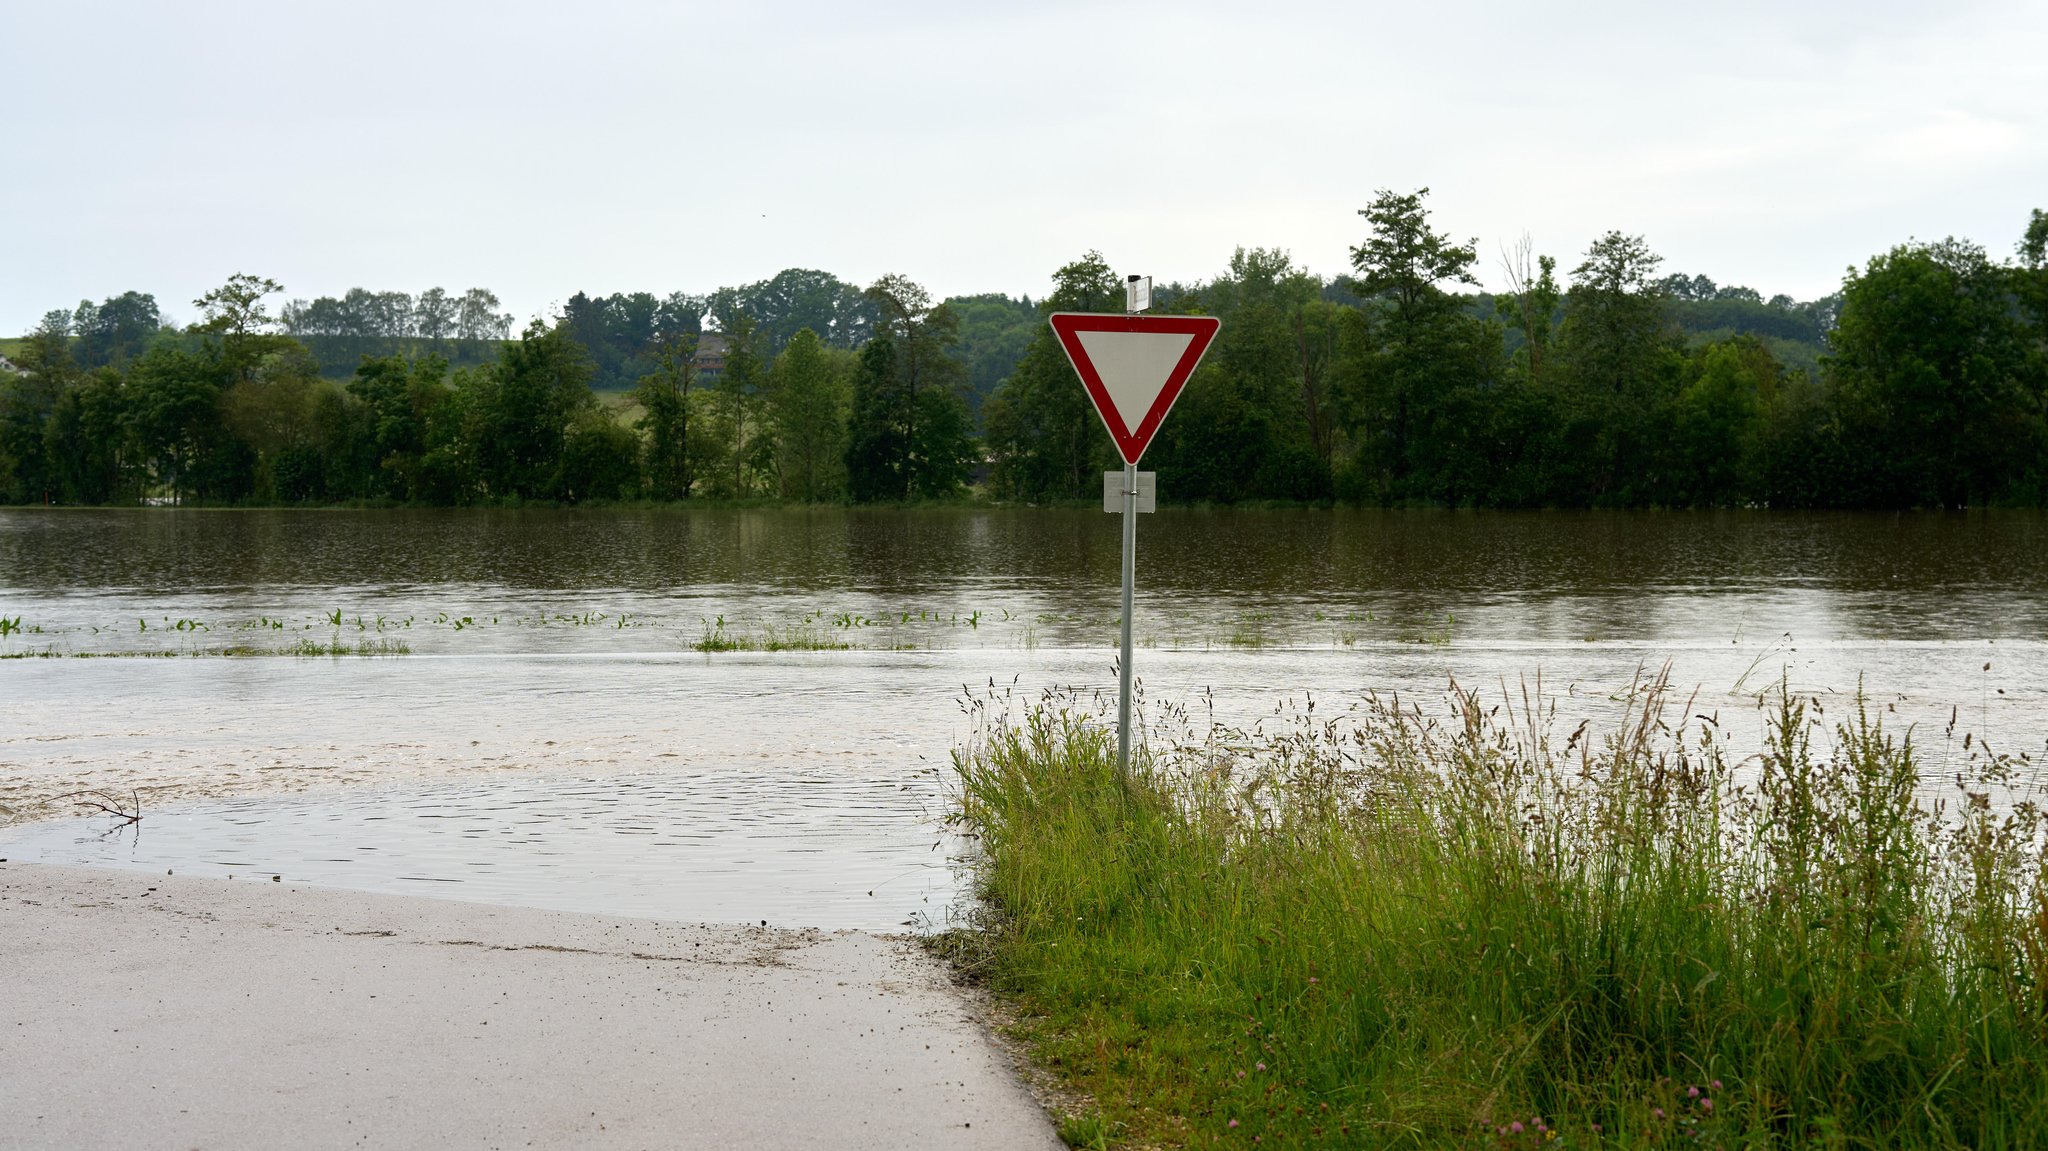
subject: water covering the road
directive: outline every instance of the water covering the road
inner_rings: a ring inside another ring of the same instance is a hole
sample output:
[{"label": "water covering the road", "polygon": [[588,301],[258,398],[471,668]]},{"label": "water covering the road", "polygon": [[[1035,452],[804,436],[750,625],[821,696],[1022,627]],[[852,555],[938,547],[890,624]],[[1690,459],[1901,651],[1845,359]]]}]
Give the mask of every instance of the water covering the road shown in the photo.
[{"label": "water covering the road", "polygon": [[[890,928],[941,911],[957,890],[959,845],[941,827],[949,752],[970,731],[960,699],[973,690],[1114,692],[1117,520],[1093,510],[943,509],[927,511],[0,512],[0,621],[0,711],[0,857],[256,874],[344,886],[674,918]],[[1759,742],[1758,696],[1780,682],[1838,705],[1862,689],[1898,728],[1912,723],[1935,776],[1966,731],[2013,751],[2037,751],[2048,730],[2048,516],[1166,511],[1141,520],[1136,663],[1154,713],[1178,704],[1240,724],[1310,697],[1335,712],[1375,691],[1438,700],[1451,680],[1495,694],[1540,682],[1564,721],[1611,716],[1634,678],[1667,662],[1697,711],[1721,715],[1738,747]],[[83,786],[141,795],[147,818],[117,832],[51,797]]]}]

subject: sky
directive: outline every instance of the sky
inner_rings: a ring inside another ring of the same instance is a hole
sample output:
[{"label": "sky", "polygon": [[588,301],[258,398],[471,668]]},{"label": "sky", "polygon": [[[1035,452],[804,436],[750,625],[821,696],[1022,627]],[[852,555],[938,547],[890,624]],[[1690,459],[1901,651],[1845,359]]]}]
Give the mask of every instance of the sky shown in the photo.
[{"label": "sky", "polygon": [[521,319],[550,312],[575,291],[704,292],[810,266],[861,284],[895,271],[944,294],[1044,294],[1055,269],[1089,250],[1160,282],[1214,278],[1238,246],[1280,248],[1317,274],[1344,273],[1374,191],[1427,189],[1434,225],[1480,245],[1482,282],[1501,284],[1500,252],[1524,234],[1568,271],[1603,231],[1640,233],[1673,270],[1807,300],[1837,290],[1846,268],[1907,240],[1964,236],[2008,257],[2032,208],[2048,208],[2048,8],[2041,0],[1634,3],[890,3],[188,3],[0,2],[0,334],[27,331],[45,311],[134,289],[153,293],[173,320],[196,319],[192,299],[237,271],[278,279],[291,299],[372,290],[488,287]]}]

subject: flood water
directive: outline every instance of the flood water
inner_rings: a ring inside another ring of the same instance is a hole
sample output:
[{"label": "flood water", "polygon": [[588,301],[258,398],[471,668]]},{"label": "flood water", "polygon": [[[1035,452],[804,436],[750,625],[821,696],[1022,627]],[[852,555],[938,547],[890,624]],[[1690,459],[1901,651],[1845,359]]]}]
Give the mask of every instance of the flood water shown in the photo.
[{"label": "flood water", "polygon": [[[350,887],[672,918],[886,928],[938,919],[958,891],[958,845],[940,826],[949,751],[970,733],[961,698],[970,692],[1113,691],[1119,542],[1116,517],[1085,509],[213,512],[0,510],[0,656],[0,694],[1,857],[259,875]],[[1438,700],[1451,680],[1492,693],[1540,682],[1565,716],[1601,719],[1636,676],[1669,663],[1674,683],[1752,747],[1762,732],[1756,697],[1779,683],[1846,704],[1860,686],[1899,728],[1912,723],[1934,776],[1966,731],[2011,751],[2040,751],[2048,729],[2048,518],[2035,514],[1907,515],[1166,511],[1140,520],[1136,667],[1153,711],[1184,703],[1241,723],[1308,696],[1337,709],[1372,691]],[[119,832],[50,798],[82,786],[142,795],[146,819]]]}]

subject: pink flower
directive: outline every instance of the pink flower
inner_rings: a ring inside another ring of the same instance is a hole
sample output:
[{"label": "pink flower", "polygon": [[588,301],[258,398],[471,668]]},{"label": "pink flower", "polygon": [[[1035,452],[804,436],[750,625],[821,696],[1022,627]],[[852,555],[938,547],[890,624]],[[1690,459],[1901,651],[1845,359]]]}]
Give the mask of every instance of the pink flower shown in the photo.
[{"label": "pink flower", "polygon": [[1514,1121],[1509,1125],[1511,1132],[1518,1134],[1524,1130],[1524,1125],[1519,1121]]},{"label": "pink flower", "polygon": [[1700,1103],[1701,1111],[1711,1113],[1714,1106],[1712,1099],[1703,1099]]},{"label": "pink flower", "polygon": [[1257,1062],[1255,1069],[1258,1071],[1263,1072],[1267,1069],[1265,1064],[1262,1062]]},{"label": "pink flower", "polygon": [[1233,1129],[1239,1127],[1239,1121],[1233,1118],[1228,1123],[1228,1127]]},{"label": "pink flower", "polygon": [[1696,1099],[1700,1096],[1700,1089],[1696,1086],[1689,1086],[1687,1090],[1688,1097]]},{"label": "pink flower", "polygon": [[1723,1084],[1721,1080],[1717,1079],[1710,1083],[1710,1088],[1717,1091],[1723,1089]]},{"label": "pink flower", "polygon": [[1662,1120],[1666,1118],[1666,1113],[1661,1107],[1653,1108],[1653,1119]]}]

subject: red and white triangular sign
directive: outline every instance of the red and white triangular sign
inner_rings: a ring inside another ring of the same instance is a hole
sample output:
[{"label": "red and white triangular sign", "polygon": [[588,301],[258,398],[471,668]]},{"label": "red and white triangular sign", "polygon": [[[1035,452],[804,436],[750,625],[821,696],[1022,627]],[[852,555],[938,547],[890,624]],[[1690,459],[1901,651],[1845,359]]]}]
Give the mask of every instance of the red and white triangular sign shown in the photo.
[{"label": "red and white triangular sign", "polygon": [[1136,465],[1221,326],[1217,317],[1118,314],[1056,313],[1049,317],[1050,324],[1127,464]]}]

